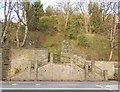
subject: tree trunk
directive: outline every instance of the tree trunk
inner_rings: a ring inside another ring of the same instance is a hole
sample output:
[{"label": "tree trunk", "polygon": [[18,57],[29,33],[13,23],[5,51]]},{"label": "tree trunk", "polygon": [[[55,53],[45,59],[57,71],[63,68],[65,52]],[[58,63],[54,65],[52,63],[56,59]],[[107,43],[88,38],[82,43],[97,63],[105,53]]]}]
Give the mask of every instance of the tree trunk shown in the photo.
[{"label": "tree trunk", "polygon": [[68,10],[65,21],[65,30],[64,28],[65,32],[67,30],[67,26],[69,17],[69,10]]},{"label": "tree trunk", "polygon": [[22,44],[21,43],[21,47],[23,47],[25,43],[27,36],[28,31],[28,27],[27,14],[27,10],[28,6],[27,8],[27,2],[23,2],[24,4],[24,9],[23,13],[24,11],[24,16],[25,28],[25,32]]},{"label": "tree trunk", "polygon": [[25,43],[27,37],[28,29],[27,21],[26,10],[24,13],[25,21],[25,25],[26,23],[25,28],[25,32],[23,41],[21,45],[21,47],[23,47]]},{"label": "tree trunk", "polygon": [[84,14],[84,24],[85,32],[88,33],[88,20],[87,15]]},{"label": "tree trunk", "polygon": [[57,23],[56,26],[57,31],[60,32],[61,30],[59,26],[60,26],[60,24],[58,16],[55,16],[56,18]]},{"label": "tree trunk", "polygon": [[17,47],[18,49],[20,45],[19,38],[19,32],[20,24],[19,22],[18,27],[16,33],[16,39],[17,43],[16,41],[17,45]]},{"label": "tree trunk", "polygon": [[68,23],[70,12],[70,0],[68,0],[67,5],[68,11],[67,9],[65,16],[66,16],[65,19],[66,17],[65,21],[65,25],[64,29],[66,32]]},{"label": "tree trunk", "polygon": [[4,5],[4,25],[2,31],[1,43],[5,42],[4,41],[4,39],[6,35],[8,26],[7,19],[7,13],[6,15],[7,8],[6,10],[7,4],[7,0],[5,0]]},{"label": "tree trunk", "polygon": [[8,24],[10,21],[12,11],[15,4],[14,3],[13,7],[11,6],[12,2],[10,0],[9,2],[8,9],[7,6],[7,0],[5,0],[4,3],[4,26],[2,30],[3,30],[2,33],[1,43],[3,43],[7,33],[8,25]]},{"label": "tree trunk", "polygon": [[5,26],[5,31],[4,29],[3,34],[1,39],[1,43],[5,42],[4,41],[4,37],[5,38],[7,32],[8,24]]},{"label": "tree trunk", "polygon": [[114,21],[113,19],[114,23],[113,28],[111,28],[110,35],[110,48],[109,61],[111,61],[113,56],[113,51],[115,47],[115,42],[116,30],[116,25],[117,27],[116,20],[116,16],[114,14]]},{"label": "tree trunk", "polygon": [[109,61],[113,60],[112,59],[113,53],[113,49],[110,50]]}]

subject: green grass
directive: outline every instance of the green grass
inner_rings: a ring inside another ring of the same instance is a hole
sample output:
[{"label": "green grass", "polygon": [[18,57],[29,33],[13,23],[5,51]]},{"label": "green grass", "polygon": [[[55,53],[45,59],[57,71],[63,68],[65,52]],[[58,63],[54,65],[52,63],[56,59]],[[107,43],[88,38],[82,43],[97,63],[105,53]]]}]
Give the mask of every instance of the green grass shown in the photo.
[{"label": "green grass", "polygon": [[[74,53],[75,53],[84,57],[89,60],[108,60],[109,54],[109,50],[110,50],[109,46],[109,42],[106,36],[93,34],[76,34],[76,38],[72,39],[71,40],[68,36],[67,38],[64,32],[55,32],[47,33],[39,31],[32,31],[34,32],[29,32],[25,46],[25,48],[48,48],[50,52],[55,53],[59,53],[59,52],[61,48],[61,42],[65,39],[69,39],[69,42],[70,40],[72,46],[74,47],[73,49]],[[10,32],[10,44],[12,47],[16,47],[16,43],[14,42],[15,36],[15,30],[14,30]],[[114,51],[113,56],[113,61],[116,60],[118,60],[118,50],[117,47]],[[20,35],[20,40],[22,41],[24,35],[24,31],[20,31],[19,37]]]}]

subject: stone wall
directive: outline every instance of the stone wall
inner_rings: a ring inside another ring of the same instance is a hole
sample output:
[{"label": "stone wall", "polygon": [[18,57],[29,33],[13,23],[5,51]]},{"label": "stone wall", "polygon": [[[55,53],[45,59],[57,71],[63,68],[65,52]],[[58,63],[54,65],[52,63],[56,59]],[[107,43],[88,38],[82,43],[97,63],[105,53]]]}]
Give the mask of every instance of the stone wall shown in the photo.
[{"label": "stone wall", "polygon": [[85,80],[84,77],[85,79],[84,75],[84,71],[78,67],[76,66],[74,66],[68,63],[64,64],[60,64],[50,63],[49,64],[39,68],[38,80],[52,80],[57,81],[55,80],[60,81],[74,81],[72,80],[76,81]]},{"label": "stone wall", "polygon": [[[69,63],[67,62],[66,64],[65,62],[61,63],[54,63],[53,60],[53,54],[51,54],[50,58],[50,62],[47,61],[49,61],[49,57],[48,50],[46,49],[11,49],[9,55],[9,59],[10,65],[7,77],[8,80],[50,80],[48,81],[55,80],[53,81],[57,80],[62,81],[60,80],[69,81],[75,81],[92,80],[104,80],[104,76],[101,76],[95,73],[93,75],[93,73],[90,69],[89,71],[88,66],[92,69],[91,67],[95,67],[93,65],[93,61],[89,61],[84,58],[80,56],[74,55],[72,56]],[[102,70],[106,70],[108,71],[108,75],[107,76],[109,79],[113,78],[115,72],[114,69],[114,64],[110,62],[104,61],[94,61],[95,66],[96,66]],[[86,65],[88,67],[86,68]],[[78,63],[75,63],[76,62]]]},{"label": "stone wall", "polygon": [[[10,70],[9,68],[7,79],[9,79],[17,75],[19,75],[19,73],[22,73],[31,69],[31,67],[34,68],[34,72],[35,70],[36,65],[43,63],[48,63],[48,50],[46,49],[12,49],[11,48],[9,57],[10,65]],[[29,74],[28,76],[30,76]]]},{"label": "stone wall", "polygon": [[103,70],[107,70],[108,72],[108,79],[113,79],[115,71],[114,65],[113,62],[105,61],[95,61],[95,65]]},{"label": "stone wall", "polygon": [[2,78],[2,49],[0,47],[0,81]]}]

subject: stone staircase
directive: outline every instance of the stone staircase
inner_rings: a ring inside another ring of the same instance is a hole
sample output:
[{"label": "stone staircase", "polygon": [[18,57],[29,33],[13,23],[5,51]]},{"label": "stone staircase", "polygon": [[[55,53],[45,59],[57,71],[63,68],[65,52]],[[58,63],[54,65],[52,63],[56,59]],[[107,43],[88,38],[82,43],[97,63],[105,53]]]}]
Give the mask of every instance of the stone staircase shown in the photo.
[{"label": "stone staircase", "polygon": [[[26,68],[26,69],[23,70],[13,75],[6,79],[9,80],[17,81],[22,80],[29,80],[30,78],[29,79],[30,74],[30,70]],[[22,76],[22,77],[21,78],[21,76]]]},{"label": "stone staircase", "polygon": [[107,80],[105,73],[108,71],[103,70],[95,65],[95,64],[91,62],[91,65],[90,65],[86,63],[88,61],[86,59],[80,56],[75,55],[73,58],[73,63],[83,70],[84,70],[85,76],[86,77],[85,80]]},{"label": "stone staircase", "polygon": [[[72,57],[68,57],[55,54],[53,56],[53,63],[55,60],[55,62],[59,61],[59,62],[61,61],[60,58],[61,57],[65,58],[71,62],[72,64],[73,62],[74,67],[78,67],[80,70],[79,72],[82,74],[79,76],[83,78],[81,79],[87,80],[91,80],[89,81],[93,80],[91,81],[98,80],[104,80],[106,79],[105,75],[105,71],[98,67],[93,63],[92,62],[90,67],[88,63],[87,65],[87,60],[84,58],[80,56],[75,55]],[[27,67],[23,70],[22,70],[11,76],[10,76],[9,80],[19,80],[17,79],[22,80],[37,80],[38,76],[38,72],[39,72],[38,70],[39,68],[44,66],[48,64],[50,60],[49,61],[48,57],[46,57],[42,59],[35,62],[34,63],[32,59],[31,61],[31,65]],[[48,62],[44,62],[44,60],[45,60],[48,59]],[[20,77],[23,76],[22,78]]]},{"label": "stone staircase", "polygon": [[[25,68],[23,68],[25,69],[18,72],[13,75],[9,76],[10,77],[6,79],[8,80],[26,80],[24,81],[31,80],[37,80],[37,78],[38,68],[43,66],[47,64],[48,64],[48,62],[44,62],[44,60],[48,59],[46,58],[48,57],[44,58],[43,59],[36,62],[35,63],[32,59],[31,61],[31,65]],[[33,66],[32,67],[32,65],[33,65]],[[22,77],[21,78],[21,76],[22,76]]]},{"label": "stone staircase", "polygon": [[90,65],[86,63],[88,61],[86,59],[80,56],[75,55],[72,57],[68,57],[55,54],[54,53],[54,58],[53,58],[55,62],[59,61],[60,63],[60,57],[65,58],[69,59],[68,60],[73,62],[73,64],[74,64],[82,70],[81,72],[85,73],[83,75],[85,74],[85,80],[106,80],[105,74],[105,70],[103,70],[95,65],[94,63],[90,62],[92,64]]}]

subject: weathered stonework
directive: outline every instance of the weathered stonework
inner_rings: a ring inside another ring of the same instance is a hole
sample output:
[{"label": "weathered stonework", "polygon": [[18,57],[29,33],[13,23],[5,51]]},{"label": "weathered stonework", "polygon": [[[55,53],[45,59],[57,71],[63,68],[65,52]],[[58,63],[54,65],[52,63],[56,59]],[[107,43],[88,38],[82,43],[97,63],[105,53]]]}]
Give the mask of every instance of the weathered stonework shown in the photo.
[{"label": "weathered stonework", "polygon": [[0,81],[2,78],[2,49],[0,47]]},{"label": "weathered stonework", "polygon": [[[65,63],[69,62],[70,64],[70,60],[69,59],[72,55],[72,48],[69,41],[65,40],[63,40],[61,47],[61,59],[60,57],[61,62]],[[65,59],[65,57],[66,57],[66,58]]]},{"label": "weathered stonework", "polygon": [[95,61],[95,65],[103,70],[107,70],[108,72],[108,79],[113,79],[114,73],[115,73],[114,64],[113,63],[108,61],[109,62],[105,61]]},{"label": "weathered stonework", "polygon": [[[42,63],[47,63],[48,61],[48,50],[44,49],[11,49],[10,51],[10,55],[9,59],[10,63],[10,70],[8,71],[8,75],[7,79],[9,79],[9,80],[16,75],[19,75],[17,74],[22,73],[29,70],[29,73],[31,68],[32,71],[32,68],[34,72],[35,70],[36,65],[40,65]],[[27,74],[28,77],[27,78],[29,79],[30,74],[31,73]]]},{"label": "weathered stonework", "polygon": [[[115,71],[114,70],[114,64],[110,62],[104,61],[89,61],[82,57],[77,55],[72,55],[68,60],[70,61],[66,63],[54,63],[53,60],[54,55],[51,53],[49,57],[48,50],[46,49],[11,49],[9,55],[10,68],[8,71],[7,80],[39,80],[60,81],[77,81],[90,80],[94,81],[95,80],[104,80],[108,78],[108,79],[112,79],[114,75]],[[98,68],[98,73],[97,71]],[[105,71],[106,69],[106,73]]]}]

